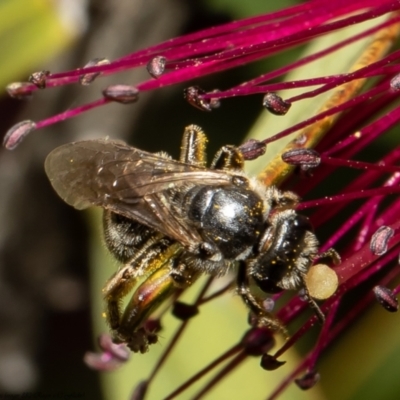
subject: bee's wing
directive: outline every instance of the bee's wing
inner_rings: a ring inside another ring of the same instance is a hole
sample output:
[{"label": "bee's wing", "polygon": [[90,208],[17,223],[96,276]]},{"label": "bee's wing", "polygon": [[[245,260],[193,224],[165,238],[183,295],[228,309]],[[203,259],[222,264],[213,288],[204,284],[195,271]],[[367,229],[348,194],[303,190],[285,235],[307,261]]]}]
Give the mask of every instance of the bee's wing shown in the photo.
[{"label": "bee's wing", "polygon": [[157,154],[148,153],[129,146],[122,142],[106,140],[94,140],[71,143],[57,148],[50,153],[45,162],[45,169],[52,185],[61,198],[69,204],[78,209],[82,209],[92,206],[99,206],[125,216],[154,229],[190,247],[202,241],[200,235],[183,221],[179,219],[171,209],[167,190],[173,188],[178,189],[189,182],[204,185],[222,185],[231,183],[231,175],[218,171],[209,170],[185,164]]}]

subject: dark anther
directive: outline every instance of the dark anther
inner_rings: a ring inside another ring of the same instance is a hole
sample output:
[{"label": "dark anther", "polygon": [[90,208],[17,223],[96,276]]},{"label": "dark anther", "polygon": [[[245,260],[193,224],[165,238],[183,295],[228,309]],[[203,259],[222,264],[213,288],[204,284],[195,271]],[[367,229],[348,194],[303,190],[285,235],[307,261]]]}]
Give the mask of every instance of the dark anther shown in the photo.
[{"label": "dark anther", "polygon": [[315,385],[320,379],[320,374],[315,371],[311,371],[306,373],[303,377],[296,379],[295,382],[299,388],[303,390],[307,390],[315,386]]},{"label": "dark anther", "polygon": [[26,120],[16,124],[8,130],[3,140],[3,146],[9,150],[15,149],[24,138],[30,133],[36,129],[36,123],[30,120]]},{"label": "dark anther", "polygon": [[209,99],[203,99],[198,96],[206,94],[204,90],[197,86],[192,86],[185,89],[184,90],[184,97],[189,103],[190,104],[199,109],[205,111],[211,111],[213,107],[211,105],[211,100]]},{"label": "dark anther", "polygon": [[375,295],[377,300],[387,311],[392,312],[397,312],[399,307],[398,302],[398,300],[390,289],[386,287],[379,285],[378,285],[373,288],[373,291]]},{"label": "dark anther", "polygon": [[261,360],[260,364],[262,368],[268,371],[272,371],[277,369],[286,363],[286,361],[281,361],[277,360],[274,356],[267,354],[263,354]]},{"label": "dark anther", "polygon": [[389,227],[385,226],[382,226],[372,235],[370,243],[370,249],[372,253],[379,256],[385,254],[387,250],[388,244],[388,242],[393,235],[394,233],[393,229]]},{"label": "dark anther", "polygon": [[177,318],[183,321],[187,320],[193,317],[199,313],[199,310],[197,306],[188,304],[181,302],[177,301],[173,304],[172,313],[176,318]]},{"label": "dark anther", "polygon": [[44,89],[46,86],[46,82],[47,78],[50,73],[50,71],[43,70],[41,71],[35,72],[30,75],[28,79],[28,81],[35,85],[36,86],[40,89]]},{"label": "dark anther", "polygon": [[268,328],[264,327],[260,327],[258,328],[252,328],[248,330],[242,338],[241,343],[244,348],[245,352],[249,355],[254,356],[258,356],[262,355],[271,349],[275,345],[275,341],[271,332]]},{"label": "dark anther", "polygon": [[141,381],[136,387],[133,392],[131,398],[130,396],[130,400],[142,400],[144,399],[147,392],[148,386],[148,382],[146,381]]},{"label": "dark anther", "polygon": [[153,78],[157,78],[163,74],[165,69],[166,62],[166,58],[163,56],[156,56],[149,61],[146,67],[148,72]]},{"label": "dark anther", "polygon": [[138,99],[138,95],[139,91],[136,87],[129,85],[111,85],[102,91],[104,97],[110,100],[124,104],[135,103]]},{"label": "dark anther", "polygon": [[15,82],[6,86],[6,89],[10,97],[20,100],[27,100],[32,98],[32,91],[27,88],[31,87],[31,83],[27,82]]},{"label": "dark anther", "polygon": [[321,162],[321,158],[318,152],[312,149],[299,148],[301,149],[296,149],[290,150],[282,154],[282,160],[288,164],[296,166],[300,166],[304,170],[305,170],[319,166]]},{"label": "dark anther", "polygon": [[[93,73],[89,73],[83,74],[79,76],[79,80],[80,84],[86,86],[92,83],[100,74],[100,72],[91,72]],[[95,58],[91,60],[82,68],[89,68],[91,67],[110,64],[109,60],[105,58]]]},{"label": "dark anther", "polygon": [[263,101],[263,106],[274,115],[279,115],[281,116],[286,114],[290,108],[292,104],[284,100],[274,92],[269,92],[264,96]]},{"label": "dark anther", "polygon": [[265,153],[266,149],[266,145],[262,142],[255,139],[249,139],[249,140],[242,144],[238,148],[242,154],[245,160],[253,160],[261,156]]}]

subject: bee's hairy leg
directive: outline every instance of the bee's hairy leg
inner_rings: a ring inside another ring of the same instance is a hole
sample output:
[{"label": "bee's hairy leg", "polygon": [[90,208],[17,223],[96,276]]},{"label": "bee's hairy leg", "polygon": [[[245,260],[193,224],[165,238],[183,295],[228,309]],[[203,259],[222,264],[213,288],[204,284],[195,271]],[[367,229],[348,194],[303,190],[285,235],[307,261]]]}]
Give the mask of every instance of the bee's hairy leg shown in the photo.
[{"label": "bee's hairy leg", "polygon": [[164,253],[160,255],[158,268],[152,268],[152,273],[144,279],[144,280],[134,292],[121,317],[119,327],[113,331],[113,340],[116,342],[125,342],[132,351],[142,353],[147,351],[149,345],[157,342],[157,336],[155,332],[149,332],[144,328],[144,324],[149,317],[153,312],[179,289],[189,286],[196,277],[194,273],[183,264],[179,262],[179,255],[182,248],[176,244],[171,246]]},{"label": "bee's hairy leg", "polygon": [[[305,278],[305,276],[302,276],[302,284],[303,290],[302,288],[303,295],[311,308],[313,309],[318,319],[321,324],[325,322],[325,316],[320,308],[314,299],[310,296]],[[341,258],[335,249],[331,248],[326,251],[318,255],[318,259],[328,259],[335,265],[341,263]]]},{"label": "bee's hairy leg", "polygon": [[177,287],[171,273],[171,267],[166,265],[155,271],[148,277],[143,282],[135,291],[132,296],[122,315],[119,327],[113,333],[113,340],[116,342],[124,342],[134,352],[139,352],[143,353],[147,351],[148,345],[157,342],[157,337],[155,333],[146,331],[143,325],[150,315],[168,298],[173,294]]},{"label": "bee's hairy leg", "polygon": [[257,325],[269,328],[273,331],[278,331],[283,334],[286,340],[289,336],[286,327],[273,314],[266,310],[263,304],[262,300],[256,298],[252,293],[250,289],[249,281],[247,273],[247,267],[246,262],[240,261],[239,263],[237,279],[237,289],[238,293],[242,298],[244,302],[257,319]]},{"label": "bee's hairy leg", "polygon": [[201,167],[206,167],[206,154],[205,150],[206,148],[207,138],[204,132],[199,126],[195,125],[190,125],[185,128],[181,144],[180,162]]},{"label": "bee's hairy leg", "polygon": [[192,283],[194,276],[182,263],[176,267],[171,265],[171,263],[167,263],[147,277],[140,286],[136,289],[124,311],[121,320],[119,331],[127,335],[134,331],[145,322],[152,312],[178,289],[186,288]]},{"label": "bee's hairy leg", "polygon": [[334,265],[340,264],[341,260],[341,258],[338,252],[333,248],[329,248],[328,250],[318,255],[318,259],[328,259],[332,261]]},{"label": "bee's hairy leg", "polygon": [[169,272],[173,280],[176,287],[182,289],[184,289],[190,286],[197,279],[198,275],[198,271],[194,271],[185,264],[180,262]]},{"label": "bee's hairy leg", "polygon": [[[202,167],[206,167],[206,155],[205,150],[207,141],[207,137],[201,128],[195,125],[188,125],[185,129],[182,141],[181,148],[180,161],[185,163]],[[242,170],[244,165],[244,158],[241,152],[237,147],[230,145],[225,145],[215,155],[210,167],[211,169],[222,170]]]},{"label": "bee's hairy leg", "polygon": [[[207,138],[203,130],[199,127],[195,125],[188,125],[185,129],[181,145],[180,161],[188,164],[202,167],[206,167],[206,155],[205,151],[207,142]],[[225,145],[218,151],[214,157],[210,167],[211,169],[222,170],[243,170],[244,164],[244,158],[240,150],[236,146],[230,145]]]},{"label": "bee's hairy leg", "polygon": [[222,170],[243,170],[244,164],[244,158],[240,150],[236,147],[232,145],[226,145],[219,149],[215,155],[211,164],[211,169]]},{"label": "bee's hairy leg", "polygon": [[121,300],[134,286],[136,282],[136,270],[130,265],[126,265],[116,272],[107,282],[103,290],[103,296],[106,303],[106,319],[112,330],[118,329],[121,318]]},{"label": "bee's hairy leg", "polygon": [[315,300],[310,296],[305,279],[305,278],[304,274],[301,278],[302,282],[302,291],[301,289],[302,296],[307,302],[312,310],[313,310],[320,323],[323,324],[325,321],[325,315]]}]

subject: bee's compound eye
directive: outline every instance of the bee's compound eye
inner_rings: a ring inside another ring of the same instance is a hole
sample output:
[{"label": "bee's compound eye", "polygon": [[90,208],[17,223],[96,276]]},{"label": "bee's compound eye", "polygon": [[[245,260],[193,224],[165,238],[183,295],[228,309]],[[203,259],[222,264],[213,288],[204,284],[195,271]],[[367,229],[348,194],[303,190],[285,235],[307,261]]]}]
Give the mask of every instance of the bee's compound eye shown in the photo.
[{"label": "bee's compound eye", "polygon": [[276,276],[272,277],[268,276],[258,277],[254,277],[253,275],[253,278],[258,287],[265,293],[272,294],[278,293],[282,292],[283,289],[277,286],[277,282],[282,278]]},{"label": "bee's compound eye", "polygon": [[307,217],[303,215],[297,214],[295,219],[294,222],[294,226],[297,228],[306,230],[311,231],[313,231],[313,228],[310,221]]}]

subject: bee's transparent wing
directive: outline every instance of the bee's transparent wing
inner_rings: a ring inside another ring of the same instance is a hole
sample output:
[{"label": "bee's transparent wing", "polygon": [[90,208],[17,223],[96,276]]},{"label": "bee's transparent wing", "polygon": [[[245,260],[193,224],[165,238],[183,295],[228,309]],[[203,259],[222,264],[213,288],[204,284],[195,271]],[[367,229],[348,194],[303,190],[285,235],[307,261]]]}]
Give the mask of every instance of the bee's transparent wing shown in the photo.
[{"label": "bee's transparent wing", "polygon": [[45,169],[52,185],[61,198],[69,204],[78,209],[82,209],[92,206],[99,206],[132,219],[156,230],[180,242],[184,245],[190,247],[197,245],[202,241],[199,234],[172,210],[169,197],[170,189],[178,189],[189,182],[193,184],[209,185],[223,185],[231,183],[232,176],[222,171],[215,171],[193,166],[173,160],[163,155],[148,153],[129,146],[122,142],[103,139],[70,143],[57,148],[50,153],[45,162]]}]

